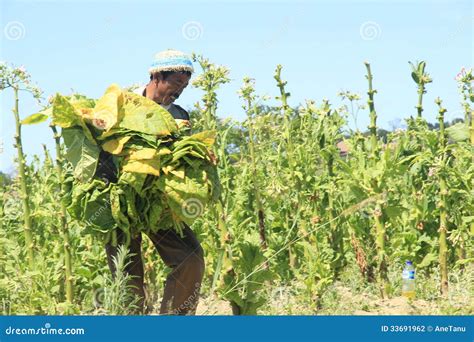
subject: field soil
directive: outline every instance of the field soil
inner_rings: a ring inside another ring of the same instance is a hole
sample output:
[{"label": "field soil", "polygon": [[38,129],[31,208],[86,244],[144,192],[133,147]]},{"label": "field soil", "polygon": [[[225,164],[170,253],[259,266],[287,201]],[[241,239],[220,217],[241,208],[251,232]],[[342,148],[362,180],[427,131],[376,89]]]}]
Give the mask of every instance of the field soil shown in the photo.
[{"label": "field soil", "polygon": [[[325,308],[324,307],[319,310],[312,310],[311,308],[302,306],[295,303],[290,310],[281,302],[273,302],[271,307],[259,311],[259,315],[296,315],[300,314],[307,315],[432,315],[439,314],[441,309],[438,303],[434,301],[428,301],[421,299],[408,300],[407,298],[401,296],[397,296],[387,299],[381,299],[370,295],[360,294],[352,294],[348,288],[340,287],[338,289],[340,303],[337,307]],[[196,315],[232,315],[232,309],[228,302],[215,297],[201,298]],[[286,298],[285,303],[293,302],[294,303],[292,299]]]}]

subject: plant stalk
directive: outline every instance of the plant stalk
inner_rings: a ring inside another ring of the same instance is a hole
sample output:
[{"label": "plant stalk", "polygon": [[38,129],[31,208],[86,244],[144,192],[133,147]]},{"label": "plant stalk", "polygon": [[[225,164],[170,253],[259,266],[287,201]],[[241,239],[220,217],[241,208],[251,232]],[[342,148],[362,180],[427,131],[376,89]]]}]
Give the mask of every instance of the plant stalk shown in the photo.
[{"label": "plant stalk", "polygon": [[440,197],[439,202],[439,248],[439,263],[441,280],[440,287],[440,291],[443,296],[447,296],[448,292],[448,276],[447,257],[448,253],[447,234],[448,215],[447,210],[447,197],[448,191],[445,173],[443,171],[447,166],[446,143],[446,139],[444,121],[444,114],[447,110],[441,106],[442,101],[439,97],[434,101],[439,107],[439,114],[438,118],[439,126],[439,139],[438,137],[441,161],[442,165],[439,174],[439,193]]},{"label": "plant stalk", "polygon": [[22,203],[23,209],[24,231],[28,262],[30,269],[33,270],[34,266],[34,245],[32,233],[32,228],[31,211],[29,201],[29,194],[27,184],[25,165],[26,163],[23,151],[21,135],[21,125],[19,113],[19,96],[18,92],[19,90],[17,86],[13,86],[15,103],[13,111],[15,119],[16,134],[15,135],[15,146],[17,150],[20,186]]},{"label": "plant stalk", "polygon": [[66,298],[68,303],[73,303],[73,285],[72,262],[69,233],[67,218],[67,210],[66,205],[62,199],[64,198],[65,194],[64,184],[63,159],[61,152],[61,147],[60,138],[61,136],[54,125],[51,125],[55,142],[56,152],[56,172],[58,176],[60,190],[61,208],[60,214],[61,230],[63,241],[65,276]]}]

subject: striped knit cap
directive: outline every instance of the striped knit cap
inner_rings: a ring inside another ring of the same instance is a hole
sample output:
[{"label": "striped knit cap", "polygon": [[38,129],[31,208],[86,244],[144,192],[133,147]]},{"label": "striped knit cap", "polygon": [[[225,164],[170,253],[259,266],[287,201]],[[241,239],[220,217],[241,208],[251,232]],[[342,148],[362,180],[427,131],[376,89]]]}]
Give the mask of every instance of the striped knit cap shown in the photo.
[{"label": "striped knit cap", "polygon": [[178,72],[183,71],[188,71],[193,73],[194,71],[191,59],[187,55],[182,52],[175,50],[169,50],[160,52],[155,55],[154,60],[149,69],[149,73],[152,74],[157,72],[168,71],[174,71]]}]

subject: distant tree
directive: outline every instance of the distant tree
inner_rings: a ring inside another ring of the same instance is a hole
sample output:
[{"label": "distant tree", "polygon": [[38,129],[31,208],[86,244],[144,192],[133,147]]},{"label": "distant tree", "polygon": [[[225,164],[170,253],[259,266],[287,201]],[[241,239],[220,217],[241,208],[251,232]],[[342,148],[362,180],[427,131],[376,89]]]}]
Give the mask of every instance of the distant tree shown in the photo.
[{"label": "distant tree", "polygon": [[8,174],[1,171],[0,172],[0,186],[5,187],[11,184],[12,184],[12,176]]}]

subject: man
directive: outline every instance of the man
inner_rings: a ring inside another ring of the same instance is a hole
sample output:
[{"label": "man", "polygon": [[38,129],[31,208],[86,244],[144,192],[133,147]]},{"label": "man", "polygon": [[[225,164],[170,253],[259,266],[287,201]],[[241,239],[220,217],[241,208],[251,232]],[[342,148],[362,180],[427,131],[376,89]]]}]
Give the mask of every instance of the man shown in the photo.
[{"label": "man", "polygon": [[154,101],[170,112],[175,119],[189,120],[189,116],[187,112],[179,106],[173,103],[181,94],[184,89],[188,85],[193,69],[191,60],[181,52],[173,50],[168,50],[159,53],[155,56],[155,60],[149,70],[150,76],[150,82],[146,86],[138,88],[135,92],[144,96]]},{"label": "man", "polygon": [[[169,314],[190,315],[195,314],[201,283],[204,273],[204,266],[203,251],[198,240],[191,229],[186,225],[183,239],[172,229],[163,229],[148,235],[166,265],[173,269],[167,277],[160,312],[162,314]],[[189,120],[189,115],[184,109],[174,103],[186,87],[194,70],[190,59],[181,52],[173,50],[167,50],[156,55],[153,63],[149,70],[150,76],[150,81],[145,87],[139,88],[136,92],[154,101],[169,111],[175,119]],[[143,313],[145,297],[144,284],[144,271],[141,253],[141,236],[131,241],[128,252],[132,254],[130,260],[131,262],[125,271],[133,277],[132,284],[139,299],[139,313]],[[116,183],[117,179],[114,169],[107,167],[111,161],[111,156],[103,151],[96,175]],[[113,259],[117,254],[118,248],[107,243],[106,250],[109,267],[114,275],[115,273]],[[118,246],[124,237],[119,234],[118,239]]]}]

